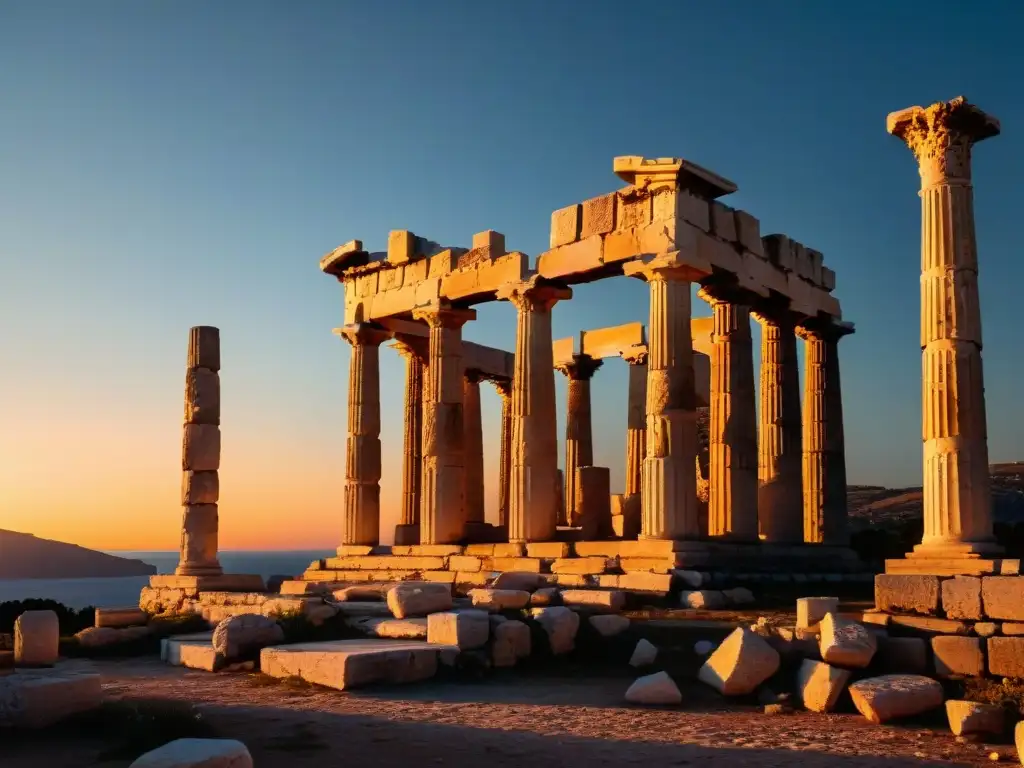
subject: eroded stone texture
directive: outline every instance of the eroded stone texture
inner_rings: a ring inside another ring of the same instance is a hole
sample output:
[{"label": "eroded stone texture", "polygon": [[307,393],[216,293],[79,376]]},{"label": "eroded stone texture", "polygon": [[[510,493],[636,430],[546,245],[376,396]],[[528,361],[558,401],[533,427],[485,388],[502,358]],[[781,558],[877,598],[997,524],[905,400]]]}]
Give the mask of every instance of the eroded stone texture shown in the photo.
[{"label": "eroded stone texture", "polygon": [[978,620],[983,618],[981,600],[981,588],[982,580],[976,577],[964,576],[957,576],[956,578],[944,580],[941,586],[941,596],[942,607],[947,617],[953,619],[969,619]]},{"label": "eroded stone texture", "polygon": [[510,667],[515,665],[518,660],[526,658],[530,655],[532,647],[532,640],[529,626],[523,622],[514,620],[500,622],[493,630],[492,661],[495,667]]},{"label": "eroded stone texture", "polygon": [[411,583],[397,585],[388,590],[386,599],[388,608],[396,618],[404,618],[412,616],[424,616],[436,611],[450,610],[453,604],[450,585],[444,584]]},{"label": "eroded stone texture", "polygon": [[1024,637],[991,637],[987,639],[988,665],[988,671],[990,675],[1011,678],[1024,679]]},{"label": "eroded stone texture", "polygon": [[1006,721],[1005,711],[999,706],[971,701],[957,700],[949,700],[944,703],[951,731],[955,736],[984,735],[1001,735],[1005,729]]},{"label": "eroded stone texture", "polygon": [[815,712],[831,712],[851,676],[851,671],[830,666],[822,662],[806,659],[802,663],[797,676],[797,688],[804,706],[809,710]]},{"label": "eroded stone texture", "polygon": [[796,599],[796,628],[808,629],[819,624],[828,613],[838,611],[839,598],[835,597],[807,597]]},{"label": "eroded stone texture", "polygon": [[553,655],[560,655],[572,651],[575,646],[575,637],[579,627],[580,619],[578,614],[566,607],[558,606],[531,608],[531,616],[544,630],[548,637],[550,648]]},{"label": "eroded stone texture", "polygon": [[984,607],[984,613],[987,618],[1019,621],[1024,620],[1024,578],[1011,576],[997,576],[982,578],[982,595]]},{"label": "eroded stone texture", "polygon": [[943,677],[959,676],[963,675],[979,677],[985,674],[985,660],[983,650],[985,640],[978,637],[948,636],[938,636],[931,639],[936,676]]},{"label": "eroded stone texture", "polygon": [[923,395],[924,480],[923,484],[924,536],[913,555],[953,557],[998,552],[992,533],[986,418],[981,354],[982,344],[980,303],[977,284],[978,266],[971,179],[971,151],[973,144],[1000,133],[999,121],[959,98],[925,108],[913,107],[887,116],[887,130],[905,142],[918,161],[921,180],[922,221],[921,328]]},{"label": "eroded stone texture", "polygon": [[877,650],[877,639],[873,633],[858,623],[840,619],[835,613],[828,613],[821,621],[820,651],[823,661],[845,667],[860,668],[867,667]]},{"label": "eroded stone texture", "polygon": [[51,610],[24,611],[15,621],[14,630],[14,659],[16,665],[29,667],[44,666],[51,666],[56,663],[59,655],[59,624],[57,614]]},{"label": "eroded stone texture", "polygon": [[590,380],[602,364],[601,360],[582,354],[573,356],[571,360],[560,364],[557,369],[567,377],[567,411],[565,441],[566,450],[564,475],[566,488],[564,492],[566,520],[560,520],[559,524],[577,525],[577,468],[593,466],[593,447]]},{"label": "eroded stone texture", "polygon": [[274,619],[257,614],[244,614],[225,619],[218,624],[213,633],[212,644],[216,652],[228,660],[235,659],[248,652],[283,642],[285,638],[284,631]]},{"label": "eroded stone texture", "polygon": [[939,580],[936,576],[880,574],[875,577],[875,605],[878,610],[898,613],[907,612],[926,614],[935,614],[939,606]]},{"label": "eroded stone texture", "polygon": [[429,644],[456,646],[461,650],[469,650],[481,647],[487,644],[490,632],[490,624],[486,611],[467,610],[469,611],[431,613],[427,618],[427,639]]},{"label": "eroded stone texture", "polygon": [[714,688],[724,695],[744,695],[752,692],[779,669],[781,659],[778,652],[765,640],[742,626],[729,635],[712,654],[700,669],[698,679]]},{"label": "eroded stone texture", "polygon": [[871,722],[879,724],[898,718],[919,714],[941,706],[943,702],[943,691],[939,682],[923,676],[895,674],[865,679],[852,684],[849,689],[854,704],[860,713]]},{"label": "eroded stone texture", "polygon": [[754,315],[762,330],[760,382],[759,469],[758,515],[761,533],[766,541],[776,543],[798,543],[803,541],[802,464],[802,445],[799,380],[795,327],[792,317],[783,310],[771,314],[759,313]]}]

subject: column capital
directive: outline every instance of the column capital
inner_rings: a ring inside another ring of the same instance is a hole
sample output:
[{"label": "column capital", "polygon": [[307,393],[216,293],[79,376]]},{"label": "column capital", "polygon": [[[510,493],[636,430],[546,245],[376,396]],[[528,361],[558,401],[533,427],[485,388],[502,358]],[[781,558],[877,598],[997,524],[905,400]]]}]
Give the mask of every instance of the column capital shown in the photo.
[{"label": "column capital", "polygon": [[623,267],[624,275],[642,279],[647,282],[670,281],[677,281],[694,282],[707,276],[711,271],[710,263],[705,262],[699,263],[696,256],[678,251],[674,251],[643,259],[627,262]]},{"label": "column capital", "polygon": [[415,345],[405,338],[396,335],[395,339],[389,346],[394,349],[405,359],[419,362],[423,361],[424,356],[422,348],[416,348],[420,345]]},{"label": "column capital", "polygon": [[414,319],[422,321],[432,328],[460,328],[469,321],[476,319],[477,313],[474,309],[452,307],[446,303],[435,302],[428,305],[412,309]]},{"label": "column capital", "polygon": [[558,301],[571,299],[573,294],[572,289],[561,284],[544,278],[538,274],[534,274],[525,280],[503,284],[497,290],[497,298],[510,301],[519,309],[530,309],[536,311],[546,311],[551,309]]},{"label": "column capital", "polygon": [[562,361],[555,365],[556,369],[568,378],[574,380],[589,380],[594,374],[603,364],[603,360],[594,358],[588,355],[582,354],[574,356],[568,361]]},{"label": "column capital", "polygon": [[478,384],[482,381],[488,378],[480,371],[476,369],[466,368],[463,375],[465,381],[471,384]]},{"label": "column capital", "polygon": [[796,328],[796,335],[805,340],[839,341],[843,337],[855,333],[855,328],[853,323],[838,321],[834,321],[830,319],[814,318],[800,322]]},{"label": "column capital", "polygon": [[646,365],[648,360],[648,346],[643,344],[632,345],[629,349],[623,351],[621,354],[622,359],[632,366],[639,365]]},{"label": "column capital", "polygon": [[767,328],[793,326],[794,328],[800,319],[796,314],[785,308],[766,305],[762,304],[751,309],[751,317],[761,325],[763,330]]},{"label": "column capital", "polygon": [[972,144],[1000,134],[999,121],[968,102],[961,96],[946,102],[939,102],[925,108],[915,106],[888,114],[887,119],[887,131],[903,141],[913,153],[919,164],[922,188],[949,183],[969,184],[971,179],[970,156]]},{"label": "column capital", "polygon": [[490,381],[491,381],[502,400],[506,400],[511,397],[513,384],[511,380],[491,378]]},{"label": "column capital", "polygon": [[713,307],[719,304],[731,304],[749,307],[753,304],[755,298],[736,285],[720,283],[702,283],[697,293],[698,297]]},{"label": "column capital", "polygon": [[349,324],[334,330],[335,334],[349,342],[353,346],[377,346],[391,338],[390,332],[383,328],[374,324],[365,322]]}]

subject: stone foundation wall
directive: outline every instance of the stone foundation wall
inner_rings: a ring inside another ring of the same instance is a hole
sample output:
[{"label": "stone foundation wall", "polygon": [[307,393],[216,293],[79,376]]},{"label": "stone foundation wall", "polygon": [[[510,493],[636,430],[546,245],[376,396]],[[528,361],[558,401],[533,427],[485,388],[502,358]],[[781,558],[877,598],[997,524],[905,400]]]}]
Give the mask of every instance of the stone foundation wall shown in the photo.
[{"label": "stone foundation wall", "polygon": [[937,674],[1024,678],[1024,576],[951,576],[883,574],[875,578],[875,610],[864,614],[865,622],[886,625],[893,632],[922,635],[929,639]]},{"label": "stone foundation wall", "polygon": [[226,618],[238,615],[253,614],[276,617],[301,614],[316,622],[329,612],[332,616],[334,611],[320,598],[315,596],[282,595],[270,593],[221,592],[145,587],[140,594],[140,608],[150,615],[163,616],[200,615],[213,626]]}]

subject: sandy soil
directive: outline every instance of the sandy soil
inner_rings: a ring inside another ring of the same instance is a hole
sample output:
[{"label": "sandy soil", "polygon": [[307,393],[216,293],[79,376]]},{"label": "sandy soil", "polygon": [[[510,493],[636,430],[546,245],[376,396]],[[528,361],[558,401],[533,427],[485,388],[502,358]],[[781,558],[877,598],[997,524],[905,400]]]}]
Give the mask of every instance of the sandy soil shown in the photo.
[{"label": "sandy soil", "polygon": [[[405,768],[409,765],[486,766],[559,766],[567,768],[632,765],[657,766],[805,766],[809,768],[891,768],[940,764],[989,765],[988,751],[998,748],[1006,763],[1017,764],[1014,748],[958,743],[948,732],[911,727],[878,727],[853,714],[823,716],[807,713],[767,716],[754,706],[727,706],[700,686],[685,690],[682,708],[646,709],[624,706],[621,700],[628,678],[554,679],[550,676],[502,676],[479,682],[442,682],[344,693],[325,689],[272,684],[255,675],[192,672],[147,661],[98,661],[109,697],[123,701],[169,700],[193,704],[217,736],[242,739],[252,751],[257,768],[307,768],[363,764],[379,768]],[[99,736],[58,731],[0,746],[2,768],[80,768],[84,766],[128,766],[130,759],[97,760],[106,744]]]}]

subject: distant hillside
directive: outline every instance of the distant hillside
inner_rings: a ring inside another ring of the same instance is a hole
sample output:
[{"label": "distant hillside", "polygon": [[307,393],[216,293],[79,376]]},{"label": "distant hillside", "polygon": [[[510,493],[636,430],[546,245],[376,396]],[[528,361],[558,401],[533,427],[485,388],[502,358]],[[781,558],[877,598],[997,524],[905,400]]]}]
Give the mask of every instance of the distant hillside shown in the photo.
[{"label": "distant hillside", "polygon": [[0,529],[0,579],[37,579],[112,577],[152,575],[156,573],[156,567],[135,559],[117,557],[71,544],[38,538],[32,535]]},{"label": "distant hillside", "polygon": [[[848,486],[848,500],[852,526],[854,530],[906,523],[922,519],[923,514],[922,488],[918,487],[891,489],[875,486]],[[993,518],[996,523],[1011,524],[1024,523],[1024,461],[990,465]]]}]

